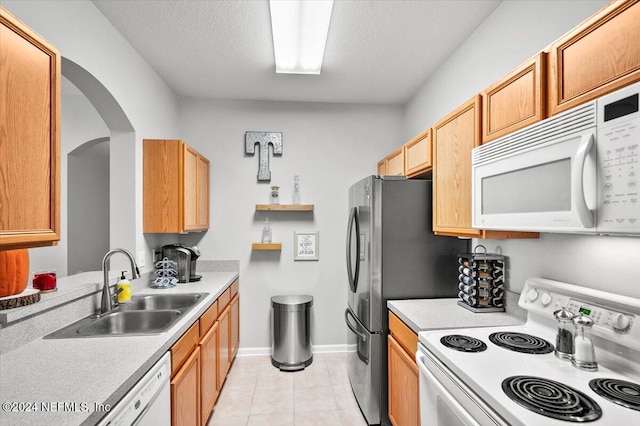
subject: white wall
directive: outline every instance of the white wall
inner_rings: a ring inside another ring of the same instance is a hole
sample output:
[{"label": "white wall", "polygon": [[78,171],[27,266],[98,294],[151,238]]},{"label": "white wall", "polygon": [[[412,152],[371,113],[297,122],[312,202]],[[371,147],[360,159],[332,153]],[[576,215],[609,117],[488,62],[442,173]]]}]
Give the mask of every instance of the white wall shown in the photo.
[{"label": "white wall", "polygon": [[85,69],[103,85],[114,99],[113,105],[122,109],[135,131],[135,143],[129,143],[130,139],[119,132],[127,129],[111,128],[111,154],[118,161],[111,167],[111,212],[112,244],[122,245],[133,251],[146,249],[148,259],[151,254],[142,235],[142,138],[178,138],[178,123],[177,100],[167,85],[96,8],[90,1],[24,1],[0,0],[0,4],[52,43],[61,51],[62,55]]},{"label": "white wall", "polygon": [[[448,113],[545,47],[596,11],[608,1],[504,1],[494,12],[429,79],[414,99],[406,106],[405,125],[405,139],[409,138],[433,124]],[[532,276],[541,276],[636,297],[640,297],[640,238],[608,237],[550,234],[542,234],[539,240],[527,240],[473,241],[487,246],[489,251],[500,252],[509,256],[510,269],[508,277],[510,286],[515,291],[520,291],[526,278]]]},{"label": "white wall", "polygon": [[[181,138],[211,160],[211,227],[207,233],[181,237],[182,242],[199,245],[203,259],[240,259],[241,321],[241,347],[246,348],[269,347],[270,296],[284,294],[309,294],[314,296],[314,330],[311,337],[313,345],[344,345],[346,341],[343,313],[346,306],[345,236],[347,223],[347,191],[350,185],[369,174],[375,174],[376,162],[402,142],[402,112],[400,107],[271,102],[180,100]],[[282,242],[282,252],[252,252],[251,243],[260,241],[266,212],[255,212],[255,203],[268,203],[271,184],[281,186],[280,203],[291,203],[294,173],[300,176],[302,204],[315,204],[315,213],[268,213],[273,233],[273,241]],[[283,156],[270,158],[271,183],[257,183],[258,158],[244,155],[244,131],[283,131]],[[320,261],[293,261],[293,231],[320,231]]]},{"label": "white wall", "polygon": [[104,122],[84,95],[77,94],[63,94],[61,101],[61,138],[60,173],[61,187],[60,210],[61,240],[57,246],[36,248],[30,249],[30,270],[34,271],[55,268],[59,276],[66,276],[68,263],[68,229],[67,225],[68,213],[67,203],[68,199],[68,154],[82,144],[90,140],[108,136],[109,131]]}]

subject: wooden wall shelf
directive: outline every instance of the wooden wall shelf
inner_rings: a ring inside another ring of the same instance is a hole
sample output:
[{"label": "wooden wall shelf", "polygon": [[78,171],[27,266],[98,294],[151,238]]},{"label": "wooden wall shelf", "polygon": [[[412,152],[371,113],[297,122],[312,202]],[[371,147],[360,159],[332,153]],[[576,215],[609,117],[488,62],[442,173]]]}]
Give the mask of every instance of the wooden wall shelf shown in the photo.
[{"label": "wooden wall shelf", "polygon": [[282,248],[282,243],[252,243],[252,250],[261,251],[280,251]]},{"label": "wooden wall shelf", "polygon": [[314,211],[314,205],[312,204],[299,205],[285,204],[256,204],[256,211]]}]

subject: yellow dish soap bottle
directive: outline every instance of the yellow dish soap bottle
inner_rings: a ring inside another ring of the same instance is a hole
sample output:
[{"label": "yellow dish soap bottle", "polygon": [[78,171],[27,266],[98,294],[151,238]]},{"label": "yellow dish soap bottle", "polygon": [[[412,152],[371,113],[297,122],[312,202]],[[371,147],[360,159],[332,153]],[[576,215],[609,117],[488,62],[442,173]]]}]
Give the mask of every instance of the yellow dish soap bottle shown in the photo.
[{"label": "yellow dish soap bottle", "polygon": [[[125,274],[126,271],[121,271],[122,274],[116,286],[116,292],[120,291],[117,296],[118,303],[127,303],[131,301],[131,291],[130,282],[126,279]],[[122,289],[122,291],[119,290]]]}]

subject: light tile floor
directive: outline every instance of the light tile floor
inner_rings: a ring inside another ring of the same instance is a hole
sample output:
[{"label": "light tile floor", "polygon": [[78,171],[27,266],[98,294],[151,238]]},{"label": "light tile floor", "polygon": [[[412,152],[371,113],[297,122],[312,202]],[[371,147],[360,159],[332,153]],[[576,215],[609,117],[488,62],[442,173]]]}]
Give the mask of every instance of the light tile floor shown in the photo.
[{"label": "light tile floor", "polygon": [[239,357],[234,361],[207,426],[271,426],[300,426],[322,425],[367,426],[354,397],[347,377],[346,353],[335,354],[315,354],[311,365],[301,371],[293,372],[282,372],[272,366],[270,356],[248,357]]}]

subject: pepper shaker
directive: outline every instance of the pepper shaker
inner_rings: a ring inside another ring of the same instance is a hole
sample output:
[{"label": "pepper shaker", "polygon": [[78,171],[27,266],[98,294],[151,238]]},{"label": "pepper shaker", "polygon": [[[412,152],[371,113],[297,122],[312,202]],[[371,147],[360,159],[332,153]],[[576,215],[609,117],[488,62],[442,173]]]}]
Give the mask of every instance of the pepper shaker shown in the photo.
[{"label": "pepper shaker", "polygon": [[573,319],[575,315],[571,312],[563,308],[554,312],[554,316],[558,322],[558,327],[556,339],[556,346],[553,354],[560,359],[571,361],[574,357],[574,332]]},{"label": "pepper shaker", "polygon": [[573,323],[576,329],[574,344],[574,357],[572,360],[572,365],[583,370],[593,371],[597,371],[597,365],[593,343],[591,339],[590,332],[593,325],[593,320],[589,317],[582,314],[573,318]]}]

